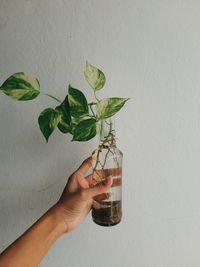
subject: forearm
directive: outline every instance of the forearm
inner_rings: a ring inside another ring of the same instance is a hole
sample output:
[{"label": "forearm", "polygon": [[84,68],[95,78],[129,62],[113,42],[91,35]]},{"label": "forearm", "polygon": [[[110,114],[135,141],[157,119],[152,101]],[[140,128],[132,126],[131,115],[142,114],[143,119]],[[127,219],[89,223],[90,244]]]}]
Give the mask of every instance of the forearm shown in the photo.
[{"label": "forearm", "polygon": [[52,208],[43,216],[30,228],[20,237],[3,252],[0,256],[0,267],[33,267],[37,266],[53,243],[66,231],[64,223],[60,220],[59,215],[56,208]]}]

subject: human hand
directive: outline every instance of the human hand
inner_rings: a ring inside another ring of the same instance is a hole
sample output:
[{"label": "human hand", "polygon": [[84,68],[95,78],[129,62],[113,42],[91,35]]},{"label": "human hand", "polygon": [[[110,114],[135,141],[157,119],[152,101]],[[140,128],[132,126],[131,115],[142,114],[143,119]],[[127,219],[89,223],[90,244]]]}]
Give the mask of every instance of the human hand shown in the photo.
[{"label": "human hand", "polygon": [[87,215],[91,209],[93,201],[93,199],[105,199],[109,197],[109,194],[105,192],[111,187],[112,183],[112,178],[109,176],[102,182],[95,185],[91,186],[93,178],[92,179],[92,174],[85,176],[85,175],[92,165],[92,157],[90,157],[85,160],[77,170],[70,176],[66,186],[58,202],[53,209],[59,217],[59,218],[63,223],[65,228],[65,232],[69,232],[78,226],[84,219]]}]

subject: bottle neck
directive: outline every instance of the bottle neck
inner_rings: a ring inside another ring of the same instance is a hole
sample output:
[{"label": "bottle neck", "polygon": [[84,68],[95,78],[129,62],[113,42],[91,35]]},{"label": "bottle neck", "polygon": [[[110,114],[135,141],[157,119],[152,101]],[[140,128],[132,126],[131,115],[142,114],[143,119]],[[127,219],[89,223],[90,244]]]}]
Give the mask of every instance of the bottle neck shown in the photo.
[{"label": "bottle neck", "polygon": [[115,125],[115,121],[114,117],[112,117],[110,118],[104,119],[100,121],[100,145],[103,145],[105,147],[109,146],[110,147],[116,147],[116,138]]}]

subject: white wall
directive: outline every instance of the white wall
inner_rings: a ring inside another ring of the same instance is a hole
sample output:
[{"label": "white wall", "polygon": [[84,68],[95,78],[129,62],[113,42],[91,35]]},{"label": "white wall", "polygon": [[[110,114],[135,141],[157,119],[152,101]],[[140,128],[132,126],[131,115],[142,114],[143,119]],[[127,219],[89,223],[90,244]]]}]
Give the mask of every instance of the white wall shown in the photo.
[{"label": "white wall", "polygon": [[[42,0],[0,0],[0,83],[14,72],[25,71],[36,75],[40,80],[42,89],[59,97],[65,97],[68,82],[82,89],[88,97],[91,93],[83,78],[83,68],[86,59],[103,69],[107,76],[107,84],[105,89],[99,93],[100,97],[115,96],[133,98],[119,114],[116,121],[119,147],[124,153],[123,209],[124,215],[122,223],[112,228],[105,228],[95,225],[89,216],[81,226],[73,232],[62,237],[52,248],[40,266],[51,267],[122,267],[200,267],[200,163],[200,2],[181,0],[166,1],[156,0]],[[0,249],[2,250],[26,229],[57,200],[68,177],[91,152],[97,145],[97,139],[87,143],[70,143],[71,137],[55,133],[47,146],[37,126],[37,118],[41,110],[49,106],[54,106],[54,101],[43,96],[31,102],[17,102],[1,94],[0,99]]]}]

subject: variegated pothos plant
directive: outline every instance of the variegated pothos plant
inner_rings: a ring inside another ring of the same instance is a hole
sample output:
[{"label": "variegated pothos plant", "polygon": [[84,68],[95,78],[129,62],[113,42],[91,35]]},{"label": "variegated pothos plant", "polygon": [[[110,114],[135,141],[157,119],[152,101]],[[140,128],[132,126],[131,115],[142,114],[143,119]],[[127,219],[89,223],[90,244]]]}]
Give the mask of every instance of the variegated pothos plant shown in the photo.
[{"label": "variegated pothos plant", "polygon": [[106,79],[104,73],[100,70],[87,62],[84,71],[85,79],[93,90],[95,101],[88,103],[88,102],[84,94],[79,90],[74,88],[70,85],[68,87],[68,93],[63,101],[47,93],[42,92],[40,89],[40,84],[37,78],[30,74],[23,72],[16,73],[12,75],[4,82],[0,88],[1,91],[11,98],[21,101],[33,100],[41,94],[44,94],[59,102],[59,105],[53,108],[47,108],[41,112],[38,119],[39,127],[47,142],[50,136],[56,127],[64,134],[69,133],[73,135],[72,141],[87,141],[93,138],[98,132],[98,122],[103,119],[110,118],[118,112],[129,98],[121,98],[115,97],[109,98],[105,98],[101,100],[97,98],[96,93],[98,90],[102,89],[105,84]]}]

